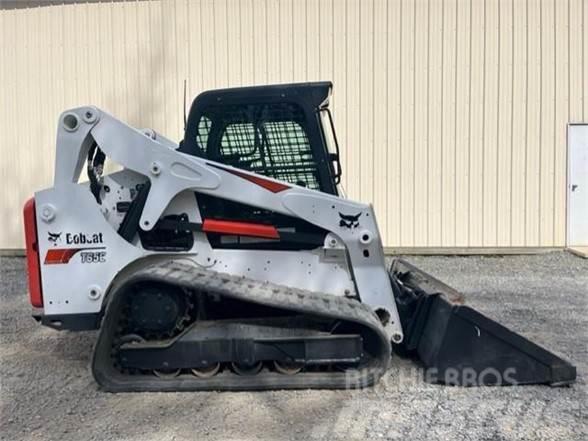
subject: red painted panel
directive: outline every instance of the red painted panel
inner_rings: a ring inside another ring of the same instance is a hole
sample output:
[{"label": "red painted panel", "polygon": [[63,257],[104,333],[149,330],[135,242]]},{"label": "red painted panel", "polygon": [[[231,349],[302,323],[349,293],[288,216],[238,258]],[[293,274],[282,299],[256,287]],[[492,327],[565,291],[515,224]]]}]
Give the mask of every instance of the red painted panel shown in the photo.
[{"label": "red painted panel", "polygon": [[39,257],[35,207],[35,203],[34,198],[31,198],[25,203],[23,211],[25,234],[26,253],[29,291],[29,297],[31,305],[35,307],[43,307],[43,303]]},{"label": "red painted panel", "polygon": [[67,264],[74,255],[78,252],[86,248],[71,248],[69,249],[51,249],[47,252],[44,264]]},{"label": "red painted panel", "polygon": [[277,182],[271,181],[259,176],[252,176],[242,172],[233,169],[229,169],[215,165],[209,164],[214,167],[225,171],[240,177],[264,188],[274,193],[277,193],[286,190],[290,188],[290,186]]},{"label": "red painted panel", "polygon": [[209,219],[205,219],[202,227],[202,231],[212,233],[217,233],[266,238],[275,239],[279,239],[279,234],[277,230],[274,226],[269,225],[241,222]]}]

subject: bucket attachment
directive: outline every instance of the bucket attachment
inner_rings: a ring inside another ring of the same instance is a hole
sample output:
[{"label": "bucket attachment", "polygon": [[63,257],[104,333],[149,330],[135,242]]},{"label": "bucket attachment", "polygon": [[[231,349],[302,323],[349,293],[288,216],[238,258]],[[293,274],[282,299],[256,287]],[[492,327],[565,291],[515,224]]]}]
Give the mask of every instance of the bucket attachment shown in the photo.
[{"label": "bucket attachment", "polygon": [[576,379],[576,368],[568,362],[465,305],[463,296],[452,288],[403,260],[395,259],[390,270],[390,276],[404,332],[404,341],[393,348],[401,355],[417,357],[425,366],[425,381],[432,383],[466,386],[535,384],[547,384],[554,386],[570,384]]}]

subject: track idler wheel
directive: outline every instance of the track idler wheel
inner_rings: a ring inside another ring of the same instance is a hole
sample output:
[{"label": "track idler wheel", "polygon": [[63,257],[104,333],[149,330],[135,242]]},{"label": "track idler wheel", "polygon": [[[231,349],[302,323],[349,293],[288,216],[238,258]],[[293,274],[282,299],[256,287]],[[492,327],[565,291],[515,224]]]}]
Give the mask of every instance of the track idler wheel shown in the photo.
[{"label": "track idler wheel", "polygon": [[124,359],[120,359],[119,351],[121,347],[125,344],[130,343],[141,343],[146,340],[138,334],[127,334],[122,336],[121,336],[113,347],[111,351],[112,356],[118,358],[118,362],[122,362],[127,361]]},{"label": "track idler wheel", "polygon": [[127,334],[120,337],[116,346],[117,350],[118,349],[123,345],[129,343],[141,343],[145,341],[145,339],[139,335],[137,334]]}]

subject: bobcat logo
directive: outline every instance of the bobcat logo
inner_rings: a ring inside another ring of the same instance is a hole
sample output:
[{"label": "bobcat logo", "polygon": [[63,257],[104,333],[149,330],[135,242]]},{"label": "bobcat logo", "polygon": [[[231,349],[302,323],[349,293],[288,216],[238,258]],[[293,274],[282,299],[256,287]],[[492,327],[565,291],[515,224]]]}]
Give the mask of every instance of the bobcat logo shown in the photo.
[{"label": "bobcat logo", "polygon": [[356,215],[346,215],[339,212],[340,219],[339,226],[343,228],[349,228],[347,229],[357,228],[359,225],[359,217],[361,216],[362,212],[361,212]]},{"label": "bobcat logo", "polygon": [[54,244],[61,240],[61,232],[57,233],[54,233],[48,232],[48,241],[53,243]]}]

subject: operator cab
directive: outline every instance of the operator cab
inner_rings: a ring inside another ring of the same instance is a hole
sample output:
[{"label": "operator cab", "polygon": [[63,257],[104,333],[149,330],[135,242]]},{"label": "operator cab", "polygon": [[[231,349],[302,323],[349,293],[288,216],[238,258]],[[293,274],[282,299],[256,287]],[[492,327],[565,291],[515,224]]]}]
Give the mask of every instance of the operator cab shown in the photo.
[{"label": "operator cab", "polygon": [[192,105],[187,122],[184,140],[178,150],[184,153],[204,158],[297,185],[335,195],[341,175],[338,146],[328,105],[332,87],[332,82],[305,83],[235,88],[207,91],[197,96]]}]

